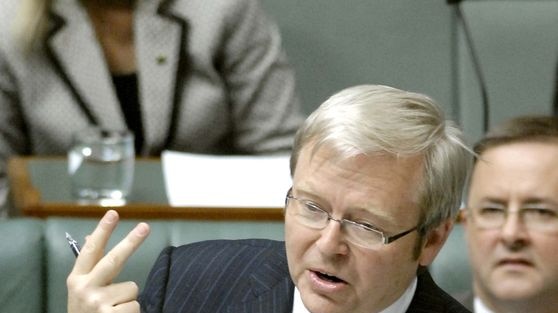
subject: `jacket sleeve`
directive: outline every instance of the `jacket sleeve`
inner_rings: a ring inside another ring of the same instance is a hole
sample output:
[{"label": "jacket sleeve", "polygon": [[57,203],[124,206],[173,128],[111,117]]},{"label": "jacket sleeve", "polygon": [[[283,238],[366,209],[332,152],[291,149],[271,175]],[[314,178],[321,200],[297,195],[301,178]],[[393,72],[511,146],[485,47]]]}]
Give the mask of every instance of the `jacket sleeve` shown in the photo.
[{"label": "jacket sleeve", "polygon": [[226,31],[221,67],[221,73],[227,86],[234,122],[234,143],[236,150],[254,153],[281,151],[290,151],[294,135],[304,117],[296,93],[294,71],[288,62],[282,46],[281,39],[278,27],[264,12],[259,2],[254,0],[235,1],[236,5],[232,6],[227,16]]},{"label": "jacket sleeve", "polygon": [[161,252],[149,274],[146,282],[145,287],[142,291],[138,300],[139,301],[142,313],[150,313],[163,312],[163,307],[169,276],[171,256],[172,252],[175,248],[173,247],[167,247]]}]

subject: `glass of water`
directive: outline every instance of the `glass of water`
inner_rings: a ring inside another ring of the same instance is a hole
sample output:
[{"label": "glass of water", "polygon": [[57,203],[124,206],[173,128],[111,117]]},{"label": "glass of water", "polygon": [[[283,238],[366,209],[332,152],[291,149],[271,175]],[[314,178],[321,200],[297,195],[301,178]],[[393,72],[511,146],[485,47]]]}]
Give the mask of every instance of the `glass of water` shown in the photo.
[{"label": "glass of water", "polygon": [[131,190],[133,181],[135,153],[134,148],[134,136],[129,130],[114,130],[97,127],[90,127],[79,132],[74,135],[72,147],[68,153],[68,171],[71,182],[72,194],[81,204],[96,204],[104,206],[115,206],[124,205]]}]

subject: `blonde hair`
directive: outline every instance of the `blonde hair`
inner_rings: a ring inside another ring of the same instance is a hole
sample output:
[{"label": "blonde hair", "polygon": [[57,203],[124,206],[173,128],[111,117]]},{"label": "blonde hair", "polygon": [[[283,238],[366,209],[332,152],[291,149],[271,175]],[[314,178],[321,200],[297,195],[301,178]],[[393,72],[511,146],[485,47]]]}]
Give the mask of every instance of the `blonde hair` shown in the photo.
[{"label": "blonde hair", "polygon": [[48,13],[52,0],[20,0],[20,5],[13,26],[14,37],[15,37],[18,44],[23,51],[28,52],[42,39],[46,32],[47,27]]}]

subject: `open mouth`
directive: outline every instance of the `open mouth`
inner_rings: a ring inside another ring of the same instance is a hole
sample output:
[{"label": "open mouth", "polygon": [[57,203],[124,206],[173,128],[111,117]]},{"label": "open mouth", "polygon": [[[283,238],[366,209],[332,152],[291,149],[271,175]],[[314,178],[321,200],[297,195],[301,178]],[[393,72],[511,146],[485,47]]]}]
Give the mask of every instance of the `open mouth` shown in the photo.
[{"label": "open mouth", "polygon": [[335,276],[330,275],[325,273],[319,272],[313,272],[321,279],[329,282],[336,283],[344,283],[346,282],[342,280]]}]

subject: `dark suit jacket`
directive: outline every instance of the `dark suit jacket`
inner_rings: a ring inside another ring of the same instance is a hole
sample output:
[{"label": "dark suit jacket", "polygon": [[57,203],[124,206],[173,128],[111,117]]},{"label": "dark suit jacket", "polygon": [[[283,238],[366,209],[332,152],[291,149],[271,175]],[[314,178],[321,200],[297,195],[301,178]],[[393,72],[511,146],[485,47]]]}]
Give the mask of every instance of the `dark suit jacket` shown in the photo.
[{"label": "dark suit jacket", "polygon": [[[290,313],[292,309],[294,285],[289,275],[284,242],[256,239],[249,240],[221,240],[200,242],[179,247],[167,247],[161,254],[153,267],[139,301],[143,312],[188,313],[215,313],[219,312],[240,313]],[[427,271],[418,275],[417,290],[407,312],[412,313],[454,312],[463,313],[469,312],[434,283]]]},{"label": "dark suit jacket", "polygon": [[455,293],[457,294],[452,294],[452,296],[468,309],[472,312],[474,312],[474,295],[472,291],[464,291],[466,292]]}]

